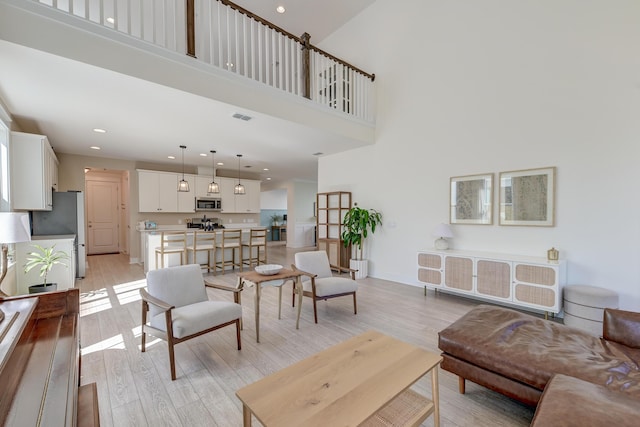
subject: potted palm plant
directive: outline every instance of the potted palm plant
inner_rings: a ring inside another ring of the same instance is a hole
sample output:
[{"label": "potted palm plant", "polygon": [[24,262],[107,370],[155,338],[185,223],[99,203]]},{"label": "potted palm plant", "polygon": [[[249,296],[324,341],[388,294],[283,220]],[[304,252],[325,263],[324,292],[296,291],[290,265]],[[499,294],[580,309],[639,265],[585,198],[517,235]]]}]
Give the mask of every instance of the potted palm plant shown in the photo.
[{"label": "potted palm plant", "polygon": [[[355,250],[352,251],[352,257],[350,261],[350,268],[356,270],[356,279],[366,278],[368,274],[368,263],[366,259],[363,259],[363,244],[369,233],[373,234],[377,226],[382,224],[382,214],[374,209],[366,209],[358,207],[356,203],[346,214],[343,221],[344,229],[341,236],[345,247],[353,246]],[[353,256],[355,252],[355,259]]]},{"label": "potted palm plant", "polygon": [[55,250],[55,245],[45,248],[36,244],[32,246],[37,249],[29,253],[24,268],[24,272],[27,273],[35,267],[39,267],[39,274],[43,279],[43,283],[29,286],[29,293],[35,293],[48,292],[57,290],[57,283],[47,283],[47,276],[55,264],[67,267],[67,263],[63,262],[69,258],[65,252]]}]

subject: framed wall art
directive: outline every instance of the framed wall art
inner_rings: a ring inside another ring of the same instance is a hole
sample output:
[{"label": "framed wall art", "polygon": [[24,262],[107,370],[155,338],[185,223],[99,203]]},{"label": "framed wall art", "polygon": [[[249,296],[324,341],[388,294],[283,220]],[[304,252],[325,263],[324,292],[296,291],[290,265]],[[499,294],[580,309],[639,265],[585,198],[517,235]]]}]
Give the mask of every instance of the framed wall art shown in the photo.
[{"label": "framed wall art", "polygon": [[493,198],[493,173],[485,174],[456,177],[450,178],[450,224],[478,224],[489,225],[493,223],[493,218],[492,214],[493,208],[492,202]]},{"label": "framed wall art", "polygon": [[499,197],[500,214],[499,219],[499,225],[540,226],[555,226],[555,191],[556,171],[555,167],[504,172],[499,173],[500,186]]}]

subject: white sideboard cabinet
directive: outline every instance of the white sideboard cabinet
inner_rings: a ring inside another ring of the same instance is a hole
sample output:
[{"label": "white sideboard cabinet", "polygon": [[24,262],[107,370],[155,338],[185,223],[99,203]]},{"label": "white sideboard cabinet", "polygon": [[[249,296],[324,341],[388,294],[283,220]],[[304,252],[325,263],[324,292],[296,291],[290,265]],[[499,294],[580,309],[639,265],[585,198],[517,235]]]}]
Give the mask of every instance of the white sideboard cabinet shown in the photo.
[{"label": "white sideboard cabinet", "polygon": [[417,283],[429,288],[489,300],[493,302],[556,313],[561,312],[562,288],[566,281],[566,261],[560,261],[552,263],[543,258],[514,255],[452,250],[443,251],[425,250],[417,253]]},{"label": "white sideboard cabinet", "polygon": [[11,181],[12,189],[11,194],[13,210],[52,210],[52,191],[57,190],[58,160],[46,136],[19,132],[11,132]]}]

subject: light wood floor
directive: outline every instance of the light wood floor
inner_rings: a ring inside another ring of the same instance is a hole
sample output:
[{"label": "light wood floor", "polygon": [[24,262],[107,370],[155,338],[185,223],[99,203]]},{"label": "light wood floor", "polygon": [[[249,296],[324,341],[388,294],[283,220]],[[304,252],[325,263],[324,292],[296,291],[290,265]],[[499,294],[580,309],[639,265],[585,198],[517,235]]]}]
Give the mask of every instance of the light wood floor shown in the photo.
[{"label": "light wood floor", "polygon": [[[178,380],[171,382],[166,343],[152,340],[145,354],[139,351],[141,306],[138,289],[145,286],[144,274],[140,265],[130,265],[125,255],[103,255],[88,257],[87,278],[78,281],[81,292],[82,383],[98,382],[101,426],[242,426],[242,406],[234,394],[237,389],[354,335],[374,329],[437,353],[437,333],[476,305],[474,301],[431,291],[425,296],[421,288],[370,278],[359,281],[358,314],[353,316],[351,297],[319,302],[319,323],[314,325],[312,307],[308,299],[304,298],[300,330],[295,330],[295,310],[290,305],[291,287],[286,285],[281,321],[277,319],[277,288],[264,288],[261,304],[261,344],[255,342],[253,288],[243,291],[244,329],[242,333],[243,349],[237,352],[235,345],[235,328],[228,327],[178,345],[176,351]],[[441,426],[528,426],[534,410],[468,381],[466,395],[457,393],[457,376],[440,370]],[[292,263],[294,251],[282,246],[269,247],[269,262],[288,266]],[[430,396],[429,378],[423,378],[414,387],[424,395]],[[209,290],[210,299],[232,299],[230,293]],[[235,273],[215,276],[222,282],[235,283]],[[433,426],[429,418],[423,425]]]}]

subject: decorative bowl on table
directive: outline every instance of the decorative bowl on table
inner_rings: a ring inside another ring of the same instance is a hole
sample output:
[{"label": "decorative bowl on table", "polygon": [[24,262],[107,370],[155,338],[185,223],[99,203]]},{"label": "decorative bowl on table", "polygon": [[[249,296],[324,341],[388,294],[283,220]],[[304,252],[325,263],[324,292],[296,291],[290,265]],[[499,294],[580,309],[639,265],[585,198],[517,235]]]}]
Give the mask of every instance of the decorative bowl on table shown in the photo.
[{"label": "decorative bowl on table", "polygon": [[281,271],[283,267],[282,265],[272,264],[263,264],[265,265],[260,265],[255,267],[255,271],[263,275],[273,275],[277,274]]}]

